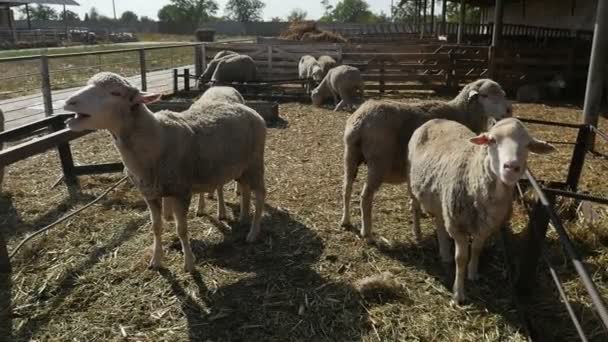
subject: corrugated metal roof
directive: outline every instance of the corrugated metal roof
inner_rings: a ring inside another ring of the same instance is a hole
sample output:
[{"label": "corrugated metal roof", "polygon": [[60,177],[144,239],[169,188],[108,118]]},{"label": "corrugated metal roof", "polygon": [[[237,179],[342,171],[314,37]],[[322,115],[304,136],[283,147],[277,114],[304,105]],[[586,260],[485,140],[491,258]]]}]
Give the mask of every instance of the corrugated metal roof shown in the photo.
[{"label": "corrugated metal roof", "polygon": [[58,5],[65,5],[80,6],[78,5],[80,4],[73,0],[0,0],[0,5],[6,5],[13,6],[29,4],[37,4]]}]

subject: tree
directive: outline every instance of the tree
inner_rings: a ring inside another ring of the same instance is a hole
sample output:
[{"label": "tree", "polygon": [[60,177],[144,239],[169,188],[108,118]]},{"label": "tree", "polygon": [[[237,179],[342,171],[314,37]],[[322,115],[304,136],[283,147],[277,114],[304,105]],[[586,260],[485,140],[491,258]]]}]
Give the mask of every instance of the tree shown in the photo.
[{"label": "tree", "polygon": [[[446,13],[448,22],[459,22],[460,14],[460,2],[447,2],[447,9]],[[465,16],[465,23],[479,23],[481,16],[480,8],[476,7],[467,6]]]},{"label": "tree", "polygon": [[84,20],[86,22],[90,21],[89,20],[89,14],[87,13],[85,13]]},{"label": "tree", "polygon": [[298,8],[296,8],[291,10],[287,17],[287,21],[289,22],[304,21],[306,18],[308,14],[305,10]]},{"label": "tree", "polygon": [[338,22],[364,23],[373,22],[375,16],[369,9],[369,4],[364,0],[343,0],[337,3],[332,13],[333,19]]},{"label": "tree", "polygon": [[270,21],[273,22],[281,22],[283,21],[281,17],[275,16],[276,17],[272,17]]},{"label": "tree", "polygon": [[245,22],[260,21],[262,18],[262,12],[265,5],[261,0],[229,0],[226,5],[225,11],[230,19],[241,22]]},{"label": "tree", "polygon": [[95,7],[91,7],[89,11],[89,20],[94,21],[98,21],[100,16],[100,15],[98,11]]},{"label": "tree", "polygon": [[154,22],[154,20],[147,16],[144,16],[140,17],[140,22],[143,23],[150,23]]},{"label": "tree", "polygon": [[329,3],[329,0],[322,0],[321,3],[324,9],[324,13],[322,17],[318,20],[321,22],[330,22],[334,21],[333,14],[333,10],[334,6]]},{"label": "tree", "polygon": [[124,12],[123,12],[120,18],[120,21],[127,23],[134,23],[139,21],[138,15],[131,11],[126,11]]},{"label": "tree", "polygon": [[79,21],[80,19],[79,15],[76,13],[70,10],[66,10],[65,12],[62,11],[59,16],[59,17],[61,20],[72,21]]},{"label": "tree", "polygon": [[[45,21],[52,20],[57,20],[59,17],[56,10],[55,10],[49,6],[39,4],[36,7],[32,6],[29,10],[31,20]],[[21,8],[20,11],[22,15],[27,16],[26,8]]]},{"label": "tree", "polygon": [[171,0],[171,4],[165,6],[159,10],[158,15],[159,20],[165,22],[173,22],[199,25],[199,24],[210,20],[212,15],[218,11],[218,4],[213,0]]}]

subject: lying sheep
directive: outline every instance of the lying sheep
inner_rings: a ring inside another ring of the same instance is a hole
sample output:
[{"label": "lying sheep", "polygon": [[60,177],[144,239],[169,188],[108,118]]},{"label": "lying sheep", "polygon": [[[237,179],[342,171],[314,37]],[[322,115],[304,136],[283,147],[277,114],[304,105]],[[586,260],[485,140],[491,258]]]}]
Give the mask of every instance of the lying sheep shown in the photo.
[{"label": "lying sheep", "polygon": [[480,133],[486,129],[490,118],[500,119],[511,115],[511,104],[505,97],[505,93],[498,83],[488,79],[480,79],[469,84],[450,102],[430,101],[418,104],[406,104],[388,101],[366,101],[347,121],[344,136],[344,170],[342,226],[350,226],[350,203],[353,182],[356,178],[359,165],[366,162],[368,170],[367,179],[361,195],[361,214],[362,218],[361,235],[367,238],[371,237],[372,223],[371,225],[373,196],[383,183],[401,184],[407,181],[407,144],[414,131],[424,123],[435,118],[444,118],[460,122],[475,132]]},{"label": "lying sheep", "polygon": [[[214,101],[229,103],[235,103],[246,104],[241,94],[235,89],[231,87],[218,86],[216,87],[212,87],[206,90],[199,99],[195,101],[190,109],[199,112],[205,104]],[[217,188],[218,202],[218,207],[217,212],[218,220],[222,220],[226,218],[226,212],[222,186]],[[203,192],[198,196],[198,205],[196,214],[200,216],[204,214],[204,207],[205,205]],[[168,201],[163,200],[163,215],[168,222],[172,219],[172,212],[169,207]],[[208,194],[212,195],[212,191]]]},{"label": "lying sheep", "polygon": [[210,192],[235,178],[242,188],[240,221],[249,221],[250,191],[255,192],[255,215],[246,241],[252,242],[258,238],[265,198],[264,171],[264,152],[266,128],[263,118],[255,111],[245,105],[210,102],[181,113],[166,111],[152,112],[145,106],[159,99],[160,95],[142,92],[118,74],[103,72],[93,76],[85,87],[66,100],[65,110],[76,112],[75,118],[68,121],[68,127],[75,131],[105,129],[110,131],[122,160],[132,180],[143,195],[150,211],[154,236],[153,251],[150,268],[161,267],[162,249],[162,237],[161,198],[167,196],[176,218],[177,234],[180,240],[184,255],[184,266],[186,271],[194,271],[194,260],[187,233],[187,214],[192,192]]},{"label": "lying sheep", "polygon": [[319,57],[318,62],[321,66],[324,77],[328,72],[328,71],[337,66],[338,64],[335,59],[331,57],[326,55],[323,55]]},{"label": "lying sheep", "polygon": [[[360,72],[357,68],[345,65],[341,65],[331,69],[316,88],[311,92],[311,99],[314,105],[321,106],[324,100],[329,97],[333,96],[335,108],[334,111],[338,111],[346,105],[354,108],[358,90],[362,99],[364,92],[364,87]],[[338,96],[342,99],[338,103]]]},{"label": "lying sheep", "polygon": [[226,56],[233,55],[237,55],[239,54],[235,52],[230,50],[221,50],[214,56],[213,60],[217,60],[222,58]]},{"label": "lying sheep", "polygon": [[[456,272],[453,289],[453,301],[461,305],[465,299],[464,284],[465,268],[468,260],[468,280],[478,280],[479,257],[485,240],[510,219],[515,185],[526,170],[528,152],[545,154],[554,151],[554,147],[542,141],[534,139],[519,120],[511,117],[500,121],[487,132],[476,136],[471,130],[457,122],[439,119],[429,121],[415,131],[408,144],[409,182],[412,195],[413,226],[414,234],[420,236],[419,220],[421,207],[434,216],[441,258],[444,263],[453,262],[453,257],[450,253],[449,236],[455,241]],[[469,259],[469,241],[471,237],[471,253]]]},{"label": "lying sheep", "polygon": [[524,85],[518,88],[516,95],[517,102],[532,103],[539,102],[543,100],[554,100],[558,98],[561,91],[566,87],[566,83],[561,75],[558,74],[550,81],[533,84]]},{"label": "lying sheep", "polygon": [[321,66],[313,56],[307,55],[301,57],[299,61],[298,66],[299,79],[306,80],[310,80],[304,84],[305,89],[307,94],[311,93],[310,92],[311,84],[310,79],[316,82],[322,81],[323,75],[323,71]]},{"label": "lying sheep", "polygon": [[257,79],[257,68],[252,58],[246,55],[241,55],[231,51],[220,51],[209,64],[199,79],[201,84],[207,83],[208,81],[217,82],[245,82],[252,81]]},{"label": "lying sheep", "polygon": [[[4,115],[2,110],[0,108],[0,132],[3,132],[5,127],[5,120]],[[4,174],[4,167],[0,167],[0,192],[2,191]],[[4,145],[1,141],[0,144],[0,150],[2,150]]]}]

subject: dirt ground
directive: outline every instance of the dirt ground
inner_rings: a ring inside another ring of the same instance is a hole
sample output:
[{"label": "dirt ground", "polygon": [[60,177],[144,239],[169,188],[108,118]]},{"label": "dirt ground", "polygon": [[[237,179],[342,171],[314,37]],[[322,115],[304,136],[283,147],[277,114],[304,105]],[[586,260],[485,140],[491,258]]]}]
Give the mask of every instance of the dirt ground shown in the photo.
[{"label": "dirt ground", "polygon": [[[191,210],[190,235],[197,260],[197,274],[184,274],[180,246],[172,225],[164,226],[165,269],[157,272],[146,270],[152,239],[146,205],[131,184],[123,184],[100,203],[31,242],[13,260],[13,274],[0,279],[2,294],[0,304],[12,306],[10,319],[0,322],[0,335],[16,341],[125,341],[525,341],[525,330],[515,308],[506,276],[502,245],[498,237],[489,242],[482,257],[480,282],[467,284],[468,304],[462,307],[451,307],[448,271],[442,268],[431,219],[423,219],[423,242],[415,243],[411,232],[408,199],[403,186],[383,186],[374,203],[374,231],[381,244],[368,245],[354,233],[338,227],[341,210],[343,131],[347,114],[289,102],[279,107],[284,122],[269,129],[266,153],[267,202],[262,237],[255,245],[244,242],[248,228],[232,221],[239,209],[233,192],[228,190],[229,222],[215,220],[215,200],[208,200],[207,216],[195,217]],[[119,174],[82,177],[80,191],[69,193],[63,184],[51,188],[61,174],[55,150],[8,167],[4,191],[0,196],[0,231],[8,240],[10,251],[23,237],[92,200],[123,175]],[[532,315],[545,341],[576,341],[576,333],[543,266],[540,276],[538,294],[533,297]],[[608,237],[606,221],[590,228],[575,221],[566,224],[604,298],[608,298]],[[552,231],[547,253],[562,279],[575,311],[592,341],[606,341],[608,337],[592,312],[589,301],[568,260],[564,256]],[[96,132],[72,143],[76,162],[85,164],[120,160],[107,132]],[[570,145],[557,145],[559,152],[548,156],[531,156],[531,170],[542,180],[564,180],[571,151]],[[390,271],[401,288],[394,294],[362,298],[353,285],[358,279]],[[581,108],[563,106],[517,105],[515,115],[577,123]],[[606,194],[608,163],[603,157],[590,157],[585,166],[582,190]],[[554,141],[575,141],[576,131],[529,125],[538,138]],[[363,166],[354,191],[353,222],[359,227],[358,196],[365,174]],[[513,218],[514,243],[517,247],[517,234],[527,223],[520,207]],[[598,150],[607,155],[608,144],[598,143]]]}]

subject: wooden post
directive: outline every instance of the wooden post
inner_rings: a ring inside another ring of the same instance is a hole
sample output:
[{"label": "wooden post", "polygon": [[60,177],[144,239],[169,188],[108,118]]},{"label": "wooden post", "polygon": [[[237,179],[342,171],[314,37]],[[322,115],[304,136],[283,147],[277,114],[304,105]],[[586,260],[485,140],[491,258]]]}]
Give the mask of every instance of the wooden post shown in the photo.
[{"label": "wooden post", "polygon": [[431,28],[430,32],[432,33],[436,33],[435,24],[435,0],[431,0]]},{"label": "wooden post", "polygon": [[499,47],[502,36],[503,18],[504,8],[504,4],[503,0],[496,0],[495,6],[494,19],[494,23],[492,37],[492,47]]},{"label": "wooden post", "polygon": [[206,70],[207,66],[207,60],[206,45],[207,44],[203,43],[201,48],[202,60],[202,68],[203,72]]},{"label": "wooden post", "polygon": [[31,24],[31,19],[30,15],[29,6],[28,4],[25,5],[26,11],[26,17],[28,26],[28,30],[30,30],[32,29]]},{"label": "wooden post", "polygon": [[[60,159],[63,175],[64,182],[69,186],[78,185],[78,180],[75,172],[75,168],[70,146],[68,142],[58,145],[57,148]],[[66,127],[64,122],[59,121],[55,121],[51,126],[52,130],[56,132]]]},{"label": "wooden post", "polygon": [[186,68],[183,70],[184,84],[184,90],[186,91],[190,91],[190,73],[188,68]]},{"label": "wooden post", "polygon": [[[10,259],[9,261],[8,254],[7,245],[2,232],[0,232],[0,274],[9,274],[11,270]],[[0,318],[7,318],[2,316],[2,313],[0,309]],[[0,293],[0,298],[4,295]],[[1,289],[0,287],[0,292],[3,291],[2,287]],[[5,309],[9,309],[7,308],[2,308]],[[1,323],[0,327],[2,327]]]},{"label": "wooden post", "polygon": [[385,78],[384,80],[385,74],[385,62],[383,58],[380,62],[380,68],[379,73],[380,77],[379,82],[379,92],[382,94],[384,94],[385,90]]},{"label": "wooden post", "polygon": [[147,70],[146,63],[145,50],[140,48],[139,53],[140,69],[141,85],[141,89],[144,91],[148,90],[147,89]]},{"label": "wooden post", "polygon": [[272,73],[272,68],[273,60],[272,62],[273,54],[273,49],[272,45],[269,45],[267,49],[268,53],[267,69],[267,73],[271,75]]},{"label": "wooden post", "polygon": [[179,90],[178,78],[179,76],[177,67],[176,69],[173,69],[173,92],[174,94],[178,92]]},{"label": "wooden post", "polygon": [[201,46],[196,45],[198,46],[194,46],[195,64],[195,75],[198,79],[202,73],[202,55]]},{"label": "wooden post", "polygon": [[427,0],[423,0],[423,11],[422,18],[423,18],[421,26],[421,37],[422,39],[426,31],[427,17],[428,4]]},{"label": "wooden post", "polygon": [[446,28],[447,4],[447,0],[442,0],[442,9],[441,28],[441,34],[443,35],[447,35]]},{"label": "wooden post", "polygon": [[42,94],[45,112],[45,116],[51,116],[53,113],[52,97],[51,88],[49,68],[48,57],[49,56],[43,55],[40,58],[40,70]]},{"label": "wooden post", "polygon": [[[608,1],[604,0],[598,1],[596,19],[587,80],[582,122],[586,124],[597,126],[599,115],[599,107],[601,103],[602,88],[605,74],[606,74],[605,65],[608,54]],[[589,139],[589,147],[593,149],[595,137],[593,133]]]},{"label": "wooden post", "polygon": [[465,0],[461,0],[460,3],[459,21],[458,28],[457,39],[457,43],[458,45],[462,44],[463,36],[464,32],[465,16]]}]

